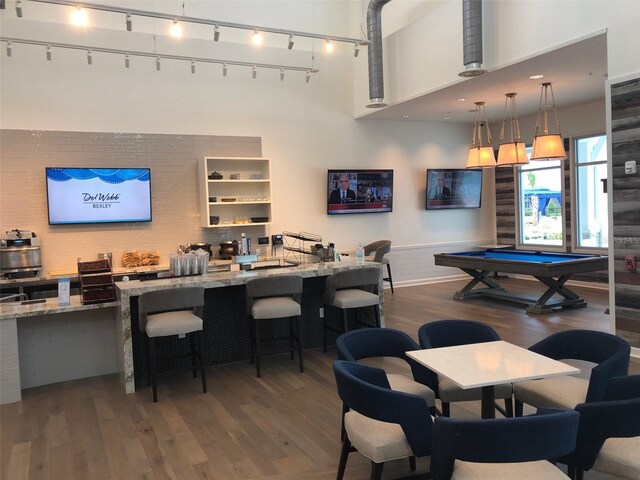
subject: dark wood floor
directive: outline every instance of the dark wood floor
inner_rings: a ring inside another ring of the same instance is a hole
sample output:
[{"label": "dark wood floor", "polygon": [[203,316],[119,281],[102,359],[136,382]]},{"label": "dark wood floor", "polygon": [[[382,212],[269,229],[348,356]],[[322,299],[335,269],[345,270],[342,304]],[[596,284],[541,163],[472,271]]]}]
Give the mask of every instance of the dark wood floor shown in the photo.
[{"label": "dark wood floor", "polygon": [[[297,361],[290,361],[287,355],[264,359],[262,379],[256,379],[253,366],[246,363],[208,369],[209,393],[203,396],[198,381],[191,379],[188,372],[169,373],[161,378],[158,404],[152,403],[149,388],[127,396],[122,394],[117,375],[90,378],[25,390],[23,402],[0,406],[0,479],[220,479],[325,480],[334,479],[339,452],[340,403],[336,393],[331,366],[336,352],[305,351],[305,374],[298,373]],[[492,325],[505,340],[526,347],[556,331],[578,328],[608,331],[607,291],[576,288],[589,302],[589,307],[543,316],[527,316],[519,306],[485,300],[454,301],[450,296],[466,282],[456,282],[400,288],[392,295],[387,290],[385,297],[387,326],[404,330],[415,338],[418,327],[426,322],[448,318],[477,319]],[[369,479],[369,462],[357,453],[350,456],[345,478],[351,480]],[[408,462],[397,461],[386,465],[384,479],[409,476]],[[480,409],[476,402],[466,402],[452,407],[453,416],[477,416]],[[501,279],[509,289],[526,291],[539,288],[532,281]],[[429,469],[426,460],[418,460],[418,472]],[[590,474],[585,478],[603,480],[614,477]],[[384,362],[385,368],[398,369],[396,362]],[[638,364],[634,363],[633,370],[640,372]]]}]

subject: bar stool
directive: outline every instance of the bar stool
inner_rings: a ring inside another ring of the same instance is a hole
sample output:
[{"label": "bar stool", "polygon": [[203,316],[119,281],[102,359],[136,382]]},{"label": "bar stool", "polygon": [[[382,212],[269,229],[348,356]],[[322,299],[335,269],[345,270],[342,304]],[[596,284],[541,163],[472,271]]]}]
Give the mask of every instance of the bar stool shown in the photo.
[{"label": "bar stool", "polygon": [[383,281],[389,281],[392,294],[394,293],[393,281],[391,271],[390,262],[386,254],[390,252],[391,246],[391,241],[387,240],[380,240],[369,244],[364,247],[364,253],[368,260],[380,263],[386,266],[388,276],[383,278]]},{"label": "bar stool", "polygon": [[[261,342],[272,341],[289,340],[290,347],[288,350],[292,360],[295,352],[294,341],[297,345],[300,372],[303,372],[303,362],[300,319],[301,311],[301,298],[303,287],[303,280],[301,276],[295,275],[282,275],[277,277],[259,278],[248,281],[246,285],[246,308],[251,320],[251,364],[255,360],[257,378],[261,376],[260,366],[261,348]],[[266,339],[260,339],[260,326],[264,321],[284,319],[288,319],[289,336],[276,336]]]},{"label": "bar stool", "polygon": [[323,319],[323,350],[327,352],[327,330],[340,334],[348,332],[348,318],[349,310],[356,310],[367,307],[373,307],[375,322],[374,326],[358,319],[357,323],[370,327],[380,327],[380,313],[379,284],[381,273],[380,267],[374,266],[336,272],[327,278],[323,300],[325,307],[334,307],[342,310],[342,330],[327,324],[327,314]]},{"label": "bar stool", "polygon": [[[157,402],[156,364],[158,359],[177,358],[190,356],[194,379],[197,375],[196,364],[201,371],[203,393],[207,392],[205,367],[202,352],[202,341],[204,298],[204,288],[198,287],[189,287],[155,291],[139,295],[138,302],[139,327],[143,335],[146,345],[148,366],[149,366],[148,378],[151,382],[153,393],[153,401]],[[190,353],[182,355],[157,358],[155,340],[158,337],[172,336],[175,335],[182,336],[189,335],[190,345]]]}]

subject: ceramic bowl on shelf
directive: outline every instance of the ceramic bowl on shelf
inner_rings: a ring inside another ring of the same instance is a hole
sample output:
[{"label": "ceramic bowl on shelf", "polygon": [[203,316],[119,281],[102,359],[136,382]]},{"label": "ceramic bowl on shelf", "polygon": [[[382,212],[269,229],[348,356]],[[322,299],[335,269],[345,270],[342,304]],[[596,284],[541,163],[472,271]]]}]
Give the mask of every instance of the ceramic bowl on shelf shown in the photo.
[{"label": "ceramic bowl on shelf", "polygon": [[218,225],[220,221],[220,217],[218,216],[210,216],[210,224],[214,225]]},{"label": "ceramic bowl on shelf", "polygon": [[269,221],[269,217],[251,217],[251,222],[254,223],[265,223]]}]

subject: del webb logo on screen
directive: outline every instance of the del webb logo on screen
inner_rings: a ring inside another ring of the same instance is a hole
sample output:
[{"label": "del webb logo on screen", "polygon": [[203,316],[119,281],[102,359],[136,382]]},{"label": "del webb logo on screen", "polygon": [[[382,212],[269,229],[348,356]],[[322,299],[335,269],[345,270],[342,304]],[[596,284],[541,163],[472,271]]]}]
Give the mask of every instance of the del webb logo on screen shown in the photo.
[{"label": "del webb logo on screen", "polygon": [[92,208],[111,208],[113,203],[119,203],[120,195],[119,193],[100,193],[93,195],[89,193],[84,192],[82,193],[83,199],[83,203],[88,204],[92,204]]}]

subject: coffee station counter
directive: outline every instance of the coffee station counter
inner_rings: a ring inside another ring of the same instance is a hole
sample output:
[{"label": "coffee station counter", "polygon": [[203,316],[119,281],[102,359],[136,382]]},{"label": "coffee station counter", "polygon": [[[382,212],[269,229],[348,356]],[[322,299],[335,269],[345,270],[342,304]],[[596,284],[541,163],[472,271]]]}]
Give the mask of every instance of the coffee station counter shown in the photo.
[{"label": "coffee station counter", "polygon": [[[0,394],[0,404],[21,400],[21,389],[83,377],[121,372],[123,387],[128,394],[134,392],[136,384],[145,384],[146,366],[141,336],[137,324],[137,297],[144,292],[190,286],[201,286],[205,288],[205,345],[208,366],[249,360],[248,324],[244,309],[245,285],[252,278],[290,274],[300,275],[304,278],[303,304],[303,348],[315,348],[322,345],[322,321],[320,310],[323,306],[324,278],[338,271],[363,268],[352,261],[336,262],[304,264],[297,266],[235,271],[214,271],[204,275],[116,282],[118,301],[100,304],[81,305],[79,295],[72,295],[70,305],[60,307],[56,298],[48,298],[45,303],[22,305],[17,302],[0,304],[0,334],[3,339]],[[61,364],[59,346],[61,339],[65,342],[66,364]],[[382,275],[380,285],[381,322],[384,326]],[[58,282],[54,279],[29,279],[30,282]],[[2,285],[12,284],[18,280],[4,280]],[[81,363],[74,349],[84,355]],[[34,356],[38,356],[40,364],[35,365]],[[50,366],[51,373],[40,374]],[[53,369],[52,356],[58,360]],[[61,373],[68,373],[66,377],[55,376]],[[87,370],[87,365],[95,365],[92,370]]]}]

